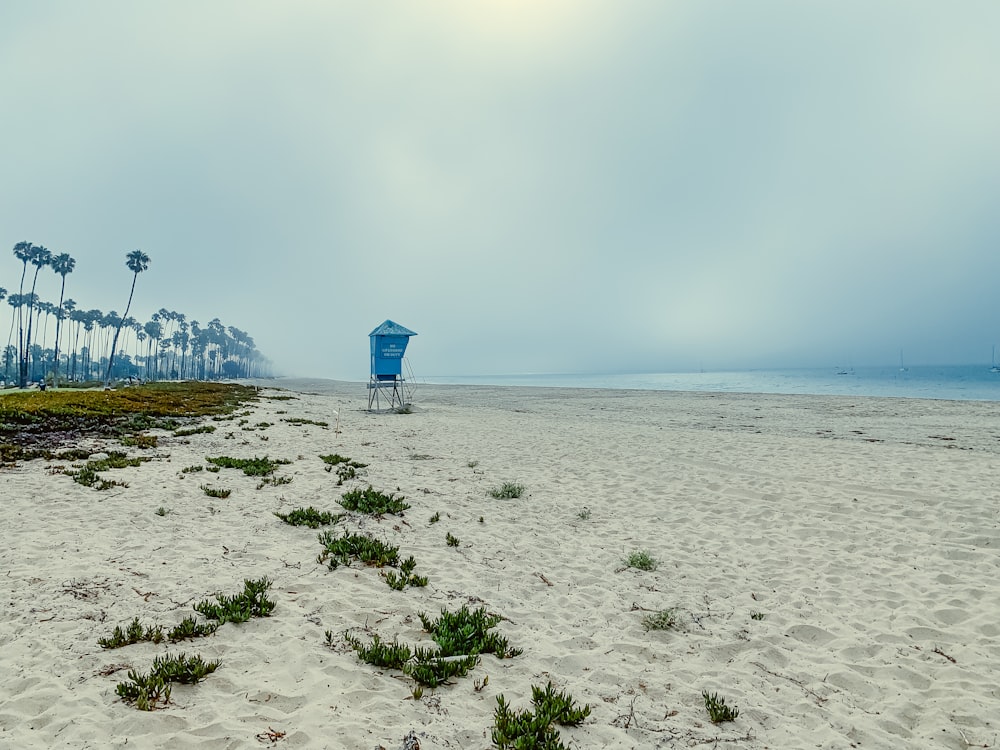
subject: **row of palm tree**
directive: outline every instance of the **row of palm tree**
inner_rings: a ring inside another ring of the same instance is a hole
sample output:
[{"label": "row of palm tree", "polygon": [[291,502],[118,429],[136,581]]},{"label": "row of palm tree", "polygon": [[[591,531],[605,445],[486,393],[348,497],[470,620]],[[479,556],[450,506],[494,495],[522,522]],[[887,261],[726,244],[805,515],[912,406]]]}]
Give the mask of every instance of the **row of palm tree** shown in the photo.
[{"label": "row of palm tree", "polygon": [[[75,269],[75,260],[67,254],[54,255],[46,248],[26,241],[15,244],[13,254],[23,265],[18,293],[9,293],[0,286],[0,300],[6,299],[12,311],[8,339],[2,355],[3,381],[25,387],[28,383],[49,380],[56,386],[62,373],[71,381],[103,380],[107,388],[114,379],[211,379],[270,376],[270,362],[256,349],[253,339],[245,332],[214,319],[204,326],[178,312],[162,308],[143,324],[129,316],[139,274],[147,269],[151,259],[139,249],[126,254],[126,265],[134,276],[124,314],[83,309],[65,295],[67,276]],[[47,267],[60,277],[58,304],[44,300],[36,292],[40,272]],[[48,341],[51,319],[55,319],[53,341]],[[30,275],[30,291],[24,291],[31,264],[33,270]]]}]

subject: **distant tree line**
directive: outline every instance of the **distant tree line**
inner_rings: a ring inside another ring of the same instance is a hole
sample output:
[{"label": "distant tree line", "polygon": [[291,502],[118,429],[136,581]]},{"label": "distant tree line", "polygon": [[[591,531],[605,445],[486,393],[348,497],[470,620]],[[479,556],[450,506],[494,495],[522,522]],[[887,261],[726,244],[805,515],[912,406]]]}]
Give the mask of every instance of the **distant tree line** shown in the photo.
[{"label": "distant tree line", "polygon": [[[210,380],[270,376],[271,364],[256,348],[251,335],[233,326],[225,326],[216,317],[203,326],[182,313],[162,308],[145,324],[128,315],[139,274],[147,269],[151,259],[139,249],[126,254],[126,265],[134,275],[124,314],[84,309],[65,295],[68,275],[72,273],[77,262],[67,253],[55,255],[45,247],[28,242],[18,242],[12,252],[22,266],[17,292],[0,287],[0,300],[6,299],[10,309],[9,333],[2,354],[3,383],[26,387],[29,382],[102,381],[109,386],[112,380],[135,378],[146,380],[183,379]],[[40,273],[46,268],[59,277],[58,302],[46,301],[36,293]]]}]

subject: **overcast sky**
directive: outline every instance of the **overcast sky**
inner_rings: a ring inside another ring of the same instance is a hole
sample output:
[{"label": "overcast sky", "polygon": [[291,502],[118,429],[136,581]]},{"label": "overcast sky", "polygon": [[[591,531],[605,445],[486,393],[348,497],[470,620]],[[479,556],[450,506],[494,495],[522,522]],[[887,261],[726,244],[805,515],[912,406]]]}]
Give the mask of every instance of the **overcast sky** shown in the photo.
[{"label": "overcast sky", "polygon": [[[283,374],[367,379],[369,332],[388,317],[418,333],[407,354],[416,376],[895,364],[903,351],[908,364],[988,362],[1000,325],[1000,2],[851,1],[489,0],[434,2],[34,0],[0,4],[0,286],[16,291],[21,269],[11,250],[22,239],[77,258],[66,292],[83,307],[123,311],[131,282],[125,253],[141,248],[152,260],[138,281],[132,313],[142,321],[162,307],[244,329]],[[41,297],[58,301],[58,277],[48,273],[38,282]]]}]

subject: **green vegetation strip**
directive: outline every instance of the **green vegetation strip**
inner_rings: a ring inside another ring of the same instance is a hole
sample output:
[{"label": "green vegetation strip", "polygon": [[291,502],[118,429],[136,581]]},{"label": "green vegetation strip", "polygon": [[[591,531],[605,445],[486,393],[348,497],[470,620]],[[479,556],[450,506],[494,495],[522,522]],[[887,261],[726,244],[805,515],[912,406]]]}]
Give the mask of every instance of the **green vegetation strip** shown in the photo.
[{"label": "green vegetation strip", "polygon": [[[256,400],[258,391],[252,387],[220,383],[185,382],[181,383],[156,383],[113,390],[58,390],[0,393],[0,460],[4,463],[53,457],[49,452],[59,445],[87,436],[121,439],[154,428],[172,430],[179,429],[194,418],[230,413],[241,405]],[[152,439],[133,438],[140,447]]]},{"label": "green vegetation strip", "polygon": [[155,383],[114,390],[48,390],[0,394],[0,430],[9,430],[27,426],[43,427],[48,432],[84,427],[96,428],[128,424],[142,417],[159,426],[158,419],[172,424],[168,418],[186,418],[229,413],[244,403],[257,400],[256,388],[229,384],[194,382],[179,383]]}]

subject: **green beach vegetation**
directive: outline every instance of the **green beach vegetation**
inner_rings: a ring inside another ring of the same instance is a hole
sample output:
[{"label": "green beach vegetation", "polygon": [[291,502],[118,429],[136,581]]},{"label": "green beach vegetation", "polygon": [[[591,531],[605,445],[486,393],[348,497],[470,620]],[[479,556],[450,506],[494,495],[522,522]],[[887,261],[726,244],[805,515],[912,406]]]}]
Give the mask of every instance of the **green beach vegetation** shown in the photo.
[{"label": "green beach vegetation", "polygon": [[523,484],[512,482],[505,482],[498,487],[491,488],[487,493],[495,499],[513,499],[520,498],[526,488]]},{"label": "green beach vegetation", "polygon": [[[151,441],[136,438],[144,431],[152,429],[175,430],[197,418],[228,413],[257,399],[257,391],[254,387],[207,382],[153,383],[110,391],[69,389],[56,391],[19,391],[0,394],[0,464],[39,458],[78,461],[88,459],[91,452],[78,448],[59,450],[60,446],[73,442],[84,436],[121,440],[129,437],[138,446]],[[91,467],[96,471],[116,466]]]},{"label": "green beach vegetation", "polygon": [[647,550],[639,550],[631,553],[625,560],[626,567],[634,568],[645,571],[654,571],[658,566],[658,562]]}]

